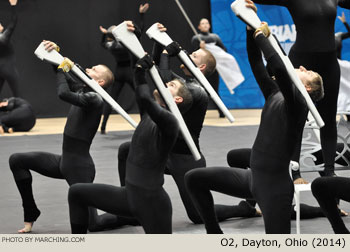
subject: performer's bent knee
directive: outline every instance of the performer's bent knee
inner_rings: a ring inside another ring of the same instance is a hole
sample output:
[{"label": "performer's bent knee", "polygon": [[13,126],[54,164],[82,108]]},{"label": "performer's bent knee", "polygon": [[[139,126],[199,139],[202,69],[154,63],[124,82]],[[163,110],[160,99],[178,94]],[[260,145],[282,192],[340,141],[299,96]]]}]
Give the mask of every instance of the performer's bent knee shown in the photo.
[{"label": "performer's bent knee", "polygon": [[124,143],[119,146],[118,153],[118,159],[121,160],[126,160],[128,155],[130,146],[130,142],[126,142]]}]

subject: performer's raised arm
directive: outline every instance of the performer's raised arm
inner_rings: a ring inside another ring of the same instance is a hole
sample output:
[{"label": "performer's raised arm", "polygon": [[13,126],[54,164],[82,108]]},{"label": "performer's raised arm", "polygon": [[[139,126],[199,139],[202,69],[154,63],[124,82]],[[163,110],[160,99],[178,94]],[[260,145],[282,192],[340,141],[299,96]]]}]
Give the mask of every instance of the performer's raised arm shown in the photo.
[{"label": "performer's raised arm", "polygon": [[277,88],[277,87],[275,83],[271,78],[267,71],[262,59],[262,55],[260,50],[257,46],[255,42],[253,36],[255,31],[247,29],[247,36],[246,40],[247,44],[247,50],[249,62],[253,73],[256,80],[266,100]]},{"label": "performer's raised arm", "polygon": [[3,28],[1,24],[0,25],[0,29],[2,28],[3,31],[0,30],[0,42],[1,44],[5,44],[9,43],[9,41],[16,26],[18,18],[17,13],[17,0],[9,0],[9,1],[11,5],[11,14],[12,12],[11,20],[9,24],[6,29]]},{"label": "performer's raised arm", "polygon": [[[294,92],[296,92],[294,85],[292,81],[289,76],[288,72],[281,58],[277,52],[269,42],[267,38],[270,34],[269,27],[268,29],[267,23],[263,23],[263,25],[254,33],[255,41],[256,43],[263,53],[268,65],[275,77],[275,82],[278,86],[286,100],[290,105],[294,100]],[[266,33],[259,30],[260,29],[266,31]]]},{"label": "performer's raised arm", "polygon": [[162,132],[172,134],[178,130],[174,130],[174,127],[178,128],[178,124],[176,118],[172,116],[171,112],[164,108],[152,98],[145,76],[146,73],[153,65],[152,61],[149,55],[145,55],[145,56],[137,61],[136,66],[134,72],[135,76],[136,92],[136,99],[140,110],[141,118],[147,113],[151,118],[158,126]]},{"label": "performer's raised arm", "polygon": [[342,32],[340,36],[341,36],[341,40],[343,40],[350,37],[350,27],[346,20],[345,14],[346,13],[342,12],[342,16],[338,16],[338,19],[343,23],[347,30],[347,32]]}]

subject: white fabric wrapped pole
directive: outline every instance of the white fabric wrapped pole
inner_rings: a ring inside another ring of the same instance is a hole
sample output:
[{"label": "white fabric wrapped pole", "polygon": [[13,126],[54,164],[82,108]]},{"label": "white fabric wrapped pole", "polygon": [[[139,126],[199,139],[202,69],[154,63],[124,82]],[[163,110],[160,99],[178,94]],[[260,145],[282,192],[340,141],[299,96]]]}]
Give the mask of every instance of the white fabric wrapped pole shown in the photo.
[{"label": "white fabric wrapped pole", "polygon": [[[177,119],[182,133],[185,140],[195,160],[199,160],[201,157],[199,152],[186,125],[180,112],[169,90],[165,86],[155,66],[150,69],[151,76],[156,85],[158,90],[162,96],[169,109]],[[127,26],[125,22],[123,22],[112,30],[112,34],[130,50],[137,58],[141,58],[145,55],[145,51],[134,33],[127,30]]]},{"label": "white fabric wrapped pole", "polygon": [[[284,63],[290,77],[298,89],[304,97],[307,103],[309,109],[317,124],[320,128],[324,126],[324,123],[313,102],[312,101],[303,84],[297,75],[295,71],[294,67],[288,57],[284,55],[282,51],[279,46],[279,44],[273,36],[269,36],[268,40],[274,48],[278,53]],[[254,29],[260,28],[261,23],[260,19],[254,11],[246,6],[245,0],[236,0],[231,4],[231,8],[234,13],[238,17],[243,21]]]},{"label": "white fabric wrapped pole", "polygon": [[[187,68],[192,74],[203,86],[207,91],[219,108],[221,110],[231,123],[234,122],[234,118],[222,101],[218,95],[208,81],[201,71],[195,66],[187,54],[182,50],[181,50],[178,56]],[[170,45],[173,41],[166,32],[161,32],[158,28],[155,22],[145,33],[152,39],[156,41],[164,46]]]},{"label": "white fabric wrapped pole", "polygon": [[213,43],[207,43],[205,47],[208,51],[210,51],[216,60],[216,68],[219,74],[220,75],[231,94],[234,94],[234,89],[244,81],[245,79],[235,58],[230,54],[224,51],[224,50]]},{"label": "white fabric wrapped pole", "polygon": [[[78,67],[75,64],[71,70],[71,71],[96,92],[101,95],[104,100],[116,111],[125,119],[135,128],[137,127],[137,124],[123,109],[101,86],[94,80]],[[45,48],[43,41],[34,52],[39,59],[47,61],[52,64],[56,65],[60,65],[64,59],[62,55],[55,50],[48,52]]]}]

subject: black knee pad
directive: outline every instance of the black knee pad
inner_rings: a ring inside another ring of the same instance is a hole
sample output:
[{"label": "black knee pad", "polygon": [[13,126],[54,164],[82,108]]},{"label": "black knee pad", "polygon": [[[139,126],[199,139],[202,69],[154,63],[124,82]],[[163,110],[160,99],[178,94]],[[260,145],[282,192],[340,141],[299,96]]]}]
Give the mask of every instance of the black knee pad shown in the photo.
[{"label": "black knee pad", "polygon": [[131,142],[126,142],[124,143],[119,146],[118,153],[118,160],[126,160],[128,156],[129,151]]},{"label": "black knee pad", "polygon": [[9,159],[9,165],[11,170],[13,171],[19,168],[20,164],[21,154],[17,153],[15,153],[11,155]]},{"label": "black knee pad", "polygon": [[82,190],[81,185],[83,183],[76,183],[78,184],[74,184],[70,186],[68,193],[68,202],[71,203],[74,201],[75,202],[79,201],[80,197],[80,191]]},{"label": "black knee pad", "polygon": [[325,178],[320,177],[318,178],[317,178],[312,182],[311,187],[313,195],[316,197],[321,194],[322,194],[327,191],[326,183],[324,183],[325,179]]}]

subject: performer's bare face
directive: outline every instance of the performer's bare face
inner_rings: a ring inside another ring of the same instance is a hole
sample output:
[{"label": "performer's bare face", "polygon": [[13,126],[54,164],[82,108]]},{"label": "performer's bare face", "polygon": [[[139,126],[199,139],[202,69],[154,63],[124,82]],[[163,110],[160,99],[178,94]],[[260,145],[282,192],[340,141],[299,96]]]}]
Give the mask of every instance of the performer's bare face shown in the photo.
[{"label": "performer's bare face", "polygon": [[93,79],[98,82],[98,80],[104,79],[102,78],[103,74],[104,70],[105,72],[105,68],[101,65],[97,65],[90,68],[86,68],[86,73]]},{"label": "performer's bare face", "polygon": [[2,33],[4,29],[4,28],[0,22],[0,33]]},{"label": "performer's bare face", "polygon": [[295,69],[298,76],[305,86],[309,83],[313,81],[317,76],[317,75],[314,71],[308,70],[305,67],[301,66],[297,69]]},{"label": "performer's bare face", "polygon": [[201,32],[209,32],[210,28],[210,24],[208,20],[209,19],[203,18],[200,22],[198,28]]},{"label": "performer's bare face", "polygon": [[192,60],[198,68],[202,63],[203,65],[203,59],[206,55],[206,52],[203,50],[201,49],[197,49],[199,50],[194,51],[190,56]]},{"label": "performer's bare face", "polygon": [[[166,85],[171,94],[174,98],[174,101],[177,103],[182,102],[183,98],[177,95],[180,87],[181,87],[181,83],[180,82],[176,80],[169,81],[171,82],[166,83]],[[159,104],[164,107],[165,107],[165,104],[161,96],[158,91],[159,90],[154,90],[153,94],[155,99],[157,102]]]}]

